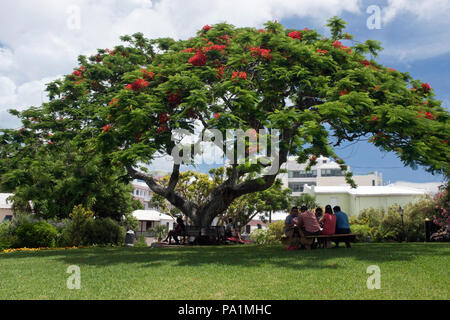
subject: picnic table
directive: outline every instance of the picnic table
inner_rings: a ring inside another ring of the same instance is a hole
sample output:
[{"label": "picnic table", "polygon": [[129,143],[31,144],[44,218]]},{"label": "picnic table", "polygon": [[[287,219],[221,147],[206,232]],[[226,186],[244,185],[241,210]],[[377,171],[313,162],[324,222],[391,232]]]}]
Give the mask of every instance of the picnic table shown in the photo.
[{"label": "picnic table", "polygon": [[[293,227],[286,237],[286,235],[282,237],[282,241],[286,243],[288,247],[301,245],[305,246],[306,249],[311,250],[311,246],[313,245],[315,239],[317,239],[319,243],[321,243],[328,247],[329,242],[332,241],[336,243],[345,242],[347,248],[351,248],[350,242],[355,242],[357,234],[344,234],[322,235],[306,235],[299,227]],[[299,237],[295,237],[295,231],[298,231]]]}]

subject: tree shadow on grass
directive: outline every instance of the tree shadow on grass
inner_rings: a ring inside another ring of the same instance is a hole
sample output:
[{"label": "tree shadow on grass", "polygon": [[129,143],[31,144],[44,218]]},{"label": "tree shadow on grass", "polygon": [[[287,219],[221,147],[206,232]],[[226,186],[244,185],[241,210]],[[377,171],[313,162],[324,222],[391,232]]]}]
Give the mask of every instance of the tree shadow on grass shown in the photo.
[{"label": "tree shadow on grass", "polygon": [[208,265],[240,266],[244,267],[272,266],[280,268],[303,269],[334,269],[341,268],[343,264],[348,264],[351,260],[362,261],[369,263],[377,263],[399,261],[412,261],[421,256],[450,256],[450,246],[443,244],[432,244],[416,243],[400,244],[396,243],[386,244],[359,244],[350,249],[343,248],[335,249],[326,249],[286,251],[284,246],[272,246],[264,247],[252,245],[231,246],[197,246],[178,248],[98,248],[58,251],[43,251],[32,253],[13,253],[0,255],[0,259],[21,259],[31,257],[50,257],[56,260],[69,264],[95,266],[130,265],[134,268],[158,268],[169,265],[173,267],[198,267]]}]

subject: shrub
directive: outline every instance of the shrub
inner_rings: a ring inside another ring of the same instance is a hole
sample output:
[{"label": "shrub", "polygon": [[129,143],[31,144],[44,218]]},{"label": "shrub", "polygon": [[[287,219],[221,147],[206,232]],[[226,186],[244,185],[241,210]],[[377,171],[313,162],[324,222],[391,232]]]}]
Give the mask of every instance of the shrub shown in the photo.
[{"label": "shrub", "polygon": [[280,234],[279,235],[278,228],[278,224],[274,225],[271,231],[270,226],[274,223],[270,224],[268,229],[258,229],[252,232],[250,235],[251,240],[253,240],[256,244],[261,245],[267,245],[276,244],[281,242],[281,237],[282,233]]},{"label": "shrub", "polygon": [[272,223],[271,223],[268,225],[269,235],[273,237],[274,239],[278,239],[278,243],[284,234],[285,221],[277,221]]},{"label": "shrub", "polygon": [[87,225],[93,221],[93,217],[94,213],[92,211],[84,209],[82,205],[77,205],[79,206],[75,206],[71,214],[69,215],[71,219],[68,223],[66,228],[62,231],[61,240],[61,246],[74,246],[87,245],[89,241],[88,242],[87,235]]},{"label": "shrub", "polygon": [[17,247],[27,247],[31,248],[46,247],[53,247],[55,246],[58,233],[56,227],[44,221],[37,222],[28,222],[22,223],[15,228],[15,233],[17,240],[14,246]]},{"label": "shrub", "polygon": [[10,221],[8,221],[0,223],[0,251],[11,248],[17,240],[15,236],[12,231],[12,226]]},{"label": "shrub", "polygon": [[134,247],[148,247],[146,240],[146,237],[143,235],[142,235],[138,237],[137,241],[134,245]]},{"label": "shrub", "polygon": [[168,234],[168,230],[167,226],[162,225],[158,224],[148,230],[153,236],[159,239],[159,238],[163,238]]},{"label": "shrub", "polygon": [[86,224],[84,240],[85,240],[85,245],[123,245],[125,240],[126,232],[124,227],[120,226],[118,222],[110,218],[106,218],[102,219],[96,219],[88,220]]}]

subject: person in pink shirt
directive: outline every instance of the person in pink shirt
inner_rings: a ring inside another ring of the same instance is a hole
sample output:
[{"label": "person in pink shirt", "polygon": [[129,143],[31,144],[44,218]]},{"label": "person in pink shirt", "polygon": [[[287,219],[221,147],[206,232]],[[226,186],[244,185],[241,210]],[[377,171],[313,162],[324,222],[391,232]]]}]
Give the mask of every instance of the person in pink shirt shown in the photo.
[{"label": "person in pink shirt", "polygon": [[300,215],[298,219],[298,225],[303,231],[305,235],[320,235],[321,233],[321,229],[318,221],[317,220],[315,213],[312,212],[308,210],[306,206],[302,206],[300,211],[301,211]]},{"label": "person in pink shirt", "polygon": [[325,212],[321,219],[320,218],[319,223],[323,223],[323,227],[322,234],[325,235],[331,235],[335,234],[336,224],[336,217],[333,213],[332,209],[330,205],[325,206]]}]

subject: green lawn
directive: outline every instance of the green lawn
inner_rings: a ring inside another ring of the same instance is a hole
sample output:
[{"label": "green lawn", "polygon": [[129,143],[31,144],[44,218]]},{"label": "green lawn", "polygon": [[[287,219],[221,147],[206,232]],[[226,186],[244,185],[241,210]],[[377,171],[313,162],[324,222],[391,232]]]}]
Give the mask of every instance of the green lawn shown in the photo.
[{"label": "green lawn", "polygon": [[[319,299],[450,299],[450,245],[443,243],[415,243],[411,244],[355,244],[352,249],[339,249],[286,251],[283,246],[260,247],[254,245],[209,247],[193,247],[162,249],[140,248],[95,248],[59,251],[17,252],[0,255],[0,299]],[[69,265],[78,265],[81,271],[81,290],[67,290],[66,282],[69,275],[66,271]],[[369,265],[378,265],[381,270],[381,290],[368,290],[366,284],[369,275],[366,271]]]}]

